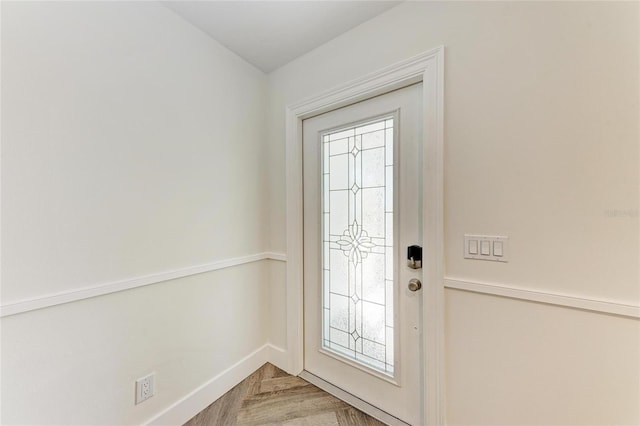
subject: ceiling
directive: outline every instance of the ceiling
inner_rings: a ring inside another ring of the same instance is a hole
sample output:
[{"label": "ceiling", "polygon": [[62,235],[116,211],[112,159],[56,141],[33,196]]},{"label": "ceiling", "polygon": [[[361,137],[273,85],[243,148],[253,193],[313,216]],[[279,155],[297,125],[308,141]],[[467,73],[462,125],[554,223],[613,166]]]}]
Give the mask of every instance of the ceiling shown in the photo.
[{"label": "ceiling", "polygon": [[163,4],[249,62],[266,73],[272,71],[358,25],[397,5],[401,1],[343,1],[162,1]]}]

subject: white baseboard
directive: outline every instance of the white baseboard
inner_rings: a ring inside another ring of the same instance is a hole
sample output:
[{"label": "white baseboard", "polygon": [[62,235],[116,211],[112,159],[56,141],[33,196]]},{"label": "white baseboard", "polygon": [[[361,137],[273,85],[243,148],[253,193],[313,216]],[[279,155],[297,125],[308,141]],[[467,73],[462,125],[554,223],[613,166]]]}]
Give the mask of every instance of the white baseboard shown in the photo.
[{"label": "white baseboard", "polygon": [[286,350],[268,343],[269,349],[268,361],[275,366],[285,371],[290,374],[293,374],[289,371],[290,369],[290,360],[291,356]]},{"label": "white baseboard", "polygon": [[182,425],[205,408],[270,360],[271,354],[281,349],[266,344],[238,362],[217,375],[146,422],[149,425]]}]

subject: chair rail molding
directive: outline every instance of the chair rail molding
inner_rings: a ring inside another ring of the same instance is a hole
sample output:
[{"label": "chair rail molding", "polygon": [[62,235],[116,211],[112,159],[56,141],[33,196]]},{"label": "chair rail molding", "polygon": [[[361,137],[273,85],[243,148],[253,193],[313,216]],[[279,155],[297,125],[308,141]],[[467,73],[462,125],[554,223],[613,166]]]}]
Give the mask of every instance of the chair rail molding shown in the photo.
[{"label": "chair rail molding", "polygon": [[81,288],[1,304],[0,309],[0,317],[8,316],[85,299],[144,286],[156,284],[167,281],[245,264],[265,260],[286,261],[286,254],[271,252],[263,252],[244,256],[219,260],[208,263],[155,273],[147,275],[94,285],[89,285]]},{"label": "chair rail molding", "polygon": [[290,357],[289,373],[297,375],[303,370],[303,236],[302,121],[307,118],[419,82],[423,83],[423,186],[425,193],[423,199],[423,236],[426,264],[425,275],[423,328],[424,332],[423,347],[424,360],[423,385],[424,397],[422,411],[425,425],[445,425],[444,376],[444,296],[443,273],[443,198],[444,48],[441,46],[379,70],[325,92],[286,107],[286,183],[287,252],[288,260],[286,266],[287,349]]},{"label": "chair rail molding", "polygon": [[489,295],[545,304],[568,308],[578,309],[591,312],[601,313],[633,318],[640,319],[640,306],[637,304],[622,303],[580,296],[545,292],[494,283],[486,283],[474,282],[447,277],[444,281],[445,288],[469,292]]}]

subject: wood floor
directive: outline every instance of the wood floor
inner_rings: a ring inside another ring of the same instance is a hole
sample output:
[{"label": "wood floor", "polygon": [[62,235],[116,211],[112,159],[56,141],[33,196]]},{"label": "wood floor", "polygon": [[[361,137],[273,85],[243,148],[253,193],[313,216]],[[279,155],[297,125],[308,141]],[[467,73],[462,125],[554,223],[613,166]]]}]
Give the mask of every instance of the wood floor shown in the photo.
[{"label": "wood floor", "polygon": [[248,426],[271,425],[294,426],[382,426],[385,424],[356,409],[300,378],[290,375],[268,363],[262,367],[187,422],[184,426]]}]

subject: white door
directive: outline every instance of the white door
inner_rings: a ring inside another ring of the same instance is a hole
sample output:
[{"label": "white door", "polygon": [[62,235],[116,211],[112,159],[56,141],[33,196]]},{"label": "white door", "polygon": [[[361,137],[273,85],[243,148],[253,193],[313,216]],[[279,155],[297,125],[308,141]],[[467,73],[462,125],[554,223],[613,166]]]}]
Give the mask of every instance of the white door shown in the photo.
[{"label": "white door", "polygon": [[407,267],[407,246],[421,245],[422,167],[422,84],[416,84],[365,101],[332,111],[303,121],[304,231],[304,370],[407,423],[417,425],[421,423],[422,378],[421,333],[421,290],[411,291],[408,285],[411,279],[422,279],[422,270]]}]

